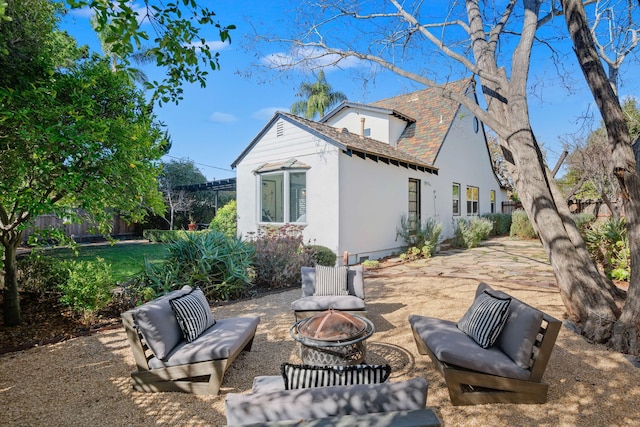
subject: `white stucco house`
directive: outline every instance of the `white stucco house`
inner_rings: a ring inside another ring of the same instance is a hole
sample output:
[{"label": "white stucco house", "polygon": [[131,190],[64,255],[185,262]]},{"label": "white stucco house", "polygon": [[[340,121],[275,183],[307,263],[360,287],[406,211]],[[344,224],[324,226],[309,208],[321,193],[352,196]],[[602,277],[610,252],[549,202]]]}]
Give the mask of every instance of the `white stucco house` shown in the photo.
[{"label": "white stucco house", "polygon": [[[237,198],[238,232],[244,235],[268,224],[276,225],[290,223],[302,225],[305,241],[328,247],[339,255],[349,251],[349,263],[357,263],[365,259],[376,259],[402,250],[405,243],[396,234],[402,215],[423,220],[432,216],[443,224],[443,238],[453,237],[453,219],[499,211],[508,194],[494,174],[483,124],[463,106],[435,95],[427,89],[367,104],[344,102],[316,123],[284,112],[277,112],[232,164],[237,170]],[[475,99],[473,79],[452,83]]]}]

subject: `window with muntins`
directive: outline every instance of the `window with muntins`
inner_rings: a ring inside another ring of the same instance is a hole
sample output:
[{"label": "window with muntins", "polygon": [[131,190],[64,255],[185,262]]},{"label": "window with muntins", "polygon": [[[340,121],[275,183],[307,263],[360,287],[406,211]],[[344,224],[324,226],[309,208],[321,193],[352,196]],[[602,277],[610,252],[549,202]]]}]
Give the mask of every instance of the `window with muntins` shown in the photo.
[{"label": "window with muntins", "polygon": [[460,215],[460,184],[456,183],[453,183],[452,190],[452,196],[453,202],[452,209],[453,215]]},{"label": "window with muntins", "polygon": [[306,223],[306,172],[294,171],[283,171],[285,172],[267,173],[260,175],[260,222],[279,223],[290,222]]},{"label": "window with muntins", "polygon": [[490,193],[490,211],[491,213],[495,213],[496,194],[495,190],[491,190]]},{"label": "window with muntins", "polygon": [[420,224],[421,220],[420,201],[420,180],[414,179],[409,179],[408,194],[408,218],[409,226],[413,229],[417,229]]},{"label": "window with muntins", "polygon": [[467,215],[478,215],[479,205],[479,191],[478,187],[467,186],[466,190],[467,208]]}]

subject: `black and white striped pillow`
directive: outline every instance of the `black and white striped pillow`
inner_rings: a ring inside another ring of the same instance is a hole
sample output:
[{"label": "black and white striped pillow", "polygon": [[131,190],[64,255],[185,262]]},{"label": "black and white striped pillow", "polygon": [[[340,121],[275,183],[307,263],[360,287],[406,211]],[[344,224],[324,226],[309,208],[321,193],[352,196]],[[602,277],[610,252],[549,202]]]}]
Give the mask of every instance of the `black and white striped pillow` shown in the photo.
[{"label": "black and white striped pillow", "polygon": [[320,265],[316,265],[315,270],[315,289],[314,296],[344,296],[349,295],[347,286],[348,270],[347,266],[335,267],[329,267]]},{"label": "black and white striped pillow", "polygon": [[172,299],[169,301],[183,333],[185,340],[189,343],[193,341],[207,329],[215,324],[215,320],[205,296],[200,288],[196,287],[192,291],[185,295]]},{"label": "black and white striped pillow", "polygon": [[390,365],[365,365],[339,366],[322,366],[300,365],[284,363],[281,366],[281,371],[284,381],[285,389],[289,390],[294,389],[357,384],[373,384],[382,383],[386,381],[390,375],[391,369]]},{"label": "black and white striped pillow", "polygon": [[460,320],[457,325],[460,330],[469,336],[479,345],[483,348],[487,348],[493,345],[497,339],[508,317],[508,312],[511,298],[501,298],[493,296],[485,290],[484,292],[478,295],[471,306]]}]

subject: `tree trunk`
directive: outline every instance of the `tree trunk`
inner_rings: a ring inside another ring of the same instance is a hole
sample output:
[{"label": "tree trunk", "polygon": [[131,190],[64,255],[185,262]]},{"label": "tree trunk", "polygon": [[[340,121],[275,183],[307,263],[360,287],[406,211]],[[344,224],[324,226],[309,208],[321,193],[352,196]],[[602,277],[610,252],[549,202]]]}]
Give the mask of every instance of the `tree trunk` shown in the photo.
[{"label": "tree trunk", "polygon": [[609,344],[616,350],[627,353],[640,354],[640,182],[628,127],[617,96],[611,85],[596,50],[594,41],[590,32],[583,5],[580,0],[562,0],[566,23],[574,45],[574,50],[591,91],[598,106],[607,130],[608,142],[611,148],[611,156],[613,171],[620,185],[631,256],[631,275],[627,297],[622,313],[615,325],[612,338]]},{"label": "tree trunk", "polygon": [[[543,244],[552,265],[561,296],[570,316],[587,339],[596,342],[607,342],[610,338],[614,324],[620,312],[614,297],[613,286],[600,273],[588,253],[567,206],[544,160],[531,128],[527,102],[527,82],[533,44],[538,24],[540,0],[523,0],[524,14],[520,40],[511,58],[511,74],[508,80],[505,70],[498,67],[494,45],[487,42],[488,38],[484,31],[478,1],[466,1],[474,56],[479,69],[485,71],[481,79],[489,114],[507,127],[501,131],[496,130],[503,146],[512,154],[511,167],[515,185],[524,207]],[[490,74],[491,79],[483,77]]]},{"label": "tree trunk", "polygon": [[20,324],[22,320],[21,318],[20,303],[18,290],[17,277],[16,252],[20,242],[22,233],[9,232],[10,235],[1,239],[4,249],[4,269],[5,273],[4,282],[5,288],[3,298],[3,318],[5,326],[15,326]]}]

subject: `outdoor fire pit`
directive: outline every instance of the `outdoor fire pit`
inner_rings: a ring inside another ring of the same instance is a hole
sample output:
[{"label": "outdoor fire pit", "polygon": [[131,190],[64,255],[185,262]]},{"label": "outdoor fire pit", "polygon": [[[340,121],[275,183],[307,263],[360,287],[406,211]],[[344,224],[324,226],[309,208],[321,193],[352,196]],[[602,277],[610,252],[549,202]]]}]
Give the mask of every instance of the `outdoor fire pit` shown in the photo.
[{"label": "outdoor fire pit", "polygon": [[304,364],[320,366],[337,365],[345,366],[363,363],[366,356],[366,347],[365,340],[371,336],[375,329],[373,324],[368,318],[340,311],[329,310],[296,322],[290,329],[290,333],[293,339],[300,343],[300,357]]}]

